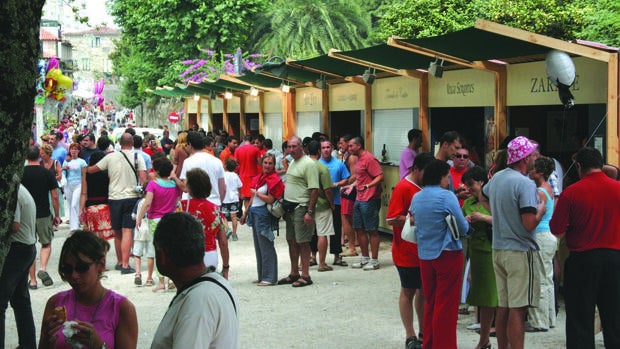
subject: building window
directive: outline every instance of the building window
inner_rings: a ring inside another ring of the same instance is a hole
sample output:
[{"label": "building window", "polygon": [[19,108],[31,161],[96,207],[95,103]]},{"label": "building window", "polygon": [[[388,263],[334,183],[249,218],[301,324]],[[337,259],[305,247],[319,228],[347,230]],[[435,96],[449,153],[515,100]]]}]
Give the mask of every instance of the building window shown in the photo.
[{"label": "building window", "polygon": [[99,47],[101,44],[101,38],[99,37],[94,37],[92,40],[92,47]]},{"label": "building window", "polygon": [[81,58],[81,70],[84,71],[90,71],[90,59],[88,58]]}]

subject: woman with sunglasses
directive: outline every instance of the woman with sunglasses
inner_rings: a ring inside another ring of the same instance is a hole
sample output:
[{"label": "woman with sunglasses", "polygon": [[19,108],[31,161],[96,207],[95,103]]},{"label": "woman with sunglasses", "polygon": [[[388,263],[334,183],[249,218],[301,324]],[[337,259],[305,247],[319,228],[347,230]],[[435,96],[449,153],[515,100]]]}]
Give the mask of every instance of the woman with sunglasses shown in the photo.
[{"label": "woman with sunglasses", "polygon": [[[44,311],[39,344],[39,348],[73,348],[72,343],[78,343],[89,348],[136,348],[138,333],[137,317],[134,305],[125,297],[103,287],[100,280],[106,265],[105,255],[108,243],[90,232],[82,230],[76,230],[66,240],[62,248],[59,261],[59,273],[62,279],[70,284],[71,289],[57,293],[48,300]],[[74,323],[65,323],[53,312],[56,307],[65,307],[66,320]],[[64,333],[72,331],[72,335],[67,338]]]}]

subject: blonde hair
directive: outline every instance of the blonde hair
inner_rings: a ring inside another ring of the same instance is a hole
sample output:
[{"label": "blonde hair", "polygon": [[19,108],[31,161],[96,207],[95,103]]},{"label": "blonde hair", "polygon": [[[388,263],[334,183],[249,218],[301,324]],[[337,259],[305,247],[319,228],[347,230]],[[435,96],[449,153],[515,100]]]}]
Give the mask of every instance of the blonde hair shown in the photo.
[{"label": "blonde hair", "polygon": [[177,148],[184,147],[187,145],[187,137],[188,133],[186,132],[180,132],[177,139]]},{"label": "blonde hair", "polygon": [[49,156],[51,156],[53,152],[53,150],[52,146],[48,144],[45,144],[40,147],[40,148],[42,152]]}]

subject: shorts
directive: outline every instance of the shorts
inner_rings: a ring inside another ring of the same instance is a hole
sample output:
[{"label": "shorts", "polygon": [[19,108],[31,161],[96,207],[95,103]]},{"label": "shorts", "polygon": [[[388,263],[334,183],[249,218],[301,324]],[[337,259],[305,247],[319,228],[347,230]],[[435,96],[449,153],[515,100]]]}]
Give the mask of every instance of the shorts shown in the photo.
[{"label": "shorts", "polygon": [[539,272],[542,261],[539,252],[531,250],[526,252],[510,250],[493,250],[493,259],[498,297],[498,306],[506,308],[537,307],[540,299],[540,279]]},{"label": "shorts", "polygon": [[134,240],[134,244],[133,247],[132,252],[134,256],[139,257],[154,258],[155,256],[155,250],[152,241],[136,240]]},{"label": "shorts", "polygon": [[309,225],[304,224],[304,217],[307,210],[306,206],[297,206],[293,213],[284,215],[285,220],[286,224],[286,239],[295,241],[298,243],[309,243],[311,240],[314,233],[315,225],[314,221]]},{"label": "shorts", "polygon": [[317,236],[328,236],[335,235],[333,220],[332,210],[330,209],[320,211],[316,210],[314,217],[316,228]]},{"label": "shorts", "polygon": [[404,267],[396,266],[399,276],[402,288],[409,289],[422,289],[421,273],[419,267]]},{"label": "shorts", "polygon": [[355,201],[354,205],[353,220],[353,229],[362,229],[365,231],[377,231],[379,222],[379,212],[381,200],[379,199],[373,199],[366,202],[359,201]]},{"label": "shorts", "polygon": [[139,198],[128,198],[130,199],[113,200],[109,200],[108,204],[110,208],[111,225],[113,230],[120,230],[124,228],[128,228],[133,229],[135,226],[135,220],[132,219],[132,213],[135,205]]},{"label": "shorts", "polygon": [[234,202],[232,203],[223,203],[221,206],[221,210],[227,219],[231,219],[230,216],[231,213],[235,213],[235,214],[239,212],[239,204],[238,202]]},{"label": "shorts", "polygon": [[53,230],[53,226],[52,215],[45,217],[36,219],[36,234],[40,243],[45,246],[50,244],[54,235]]},{"label": "shorts", "polygon": [[341,214],[344,215],[353,215],[353,209],[354,201],[349,200],[341,197]]}]

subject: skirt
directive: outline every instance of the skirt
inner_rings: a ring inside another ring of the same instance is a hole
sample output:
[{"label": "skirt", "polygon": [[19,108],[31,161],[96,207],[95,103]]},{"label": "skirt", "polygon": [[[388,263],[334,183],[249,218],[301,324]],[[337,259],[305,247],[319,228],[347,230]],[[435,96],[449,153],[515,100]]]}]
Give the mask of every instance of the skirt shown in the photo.
[{"label": "skirt", "polygon": [[110,210],[108,204],[99,204],[99,205],[86,206],[83,224],[83,228],[94,233],[99,237],[103,239],[108,240],[114,237],[114,233],[112,229],[111,223]]}]

